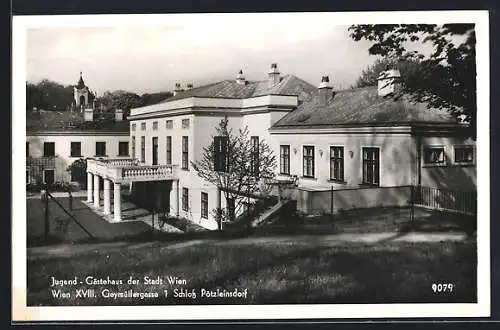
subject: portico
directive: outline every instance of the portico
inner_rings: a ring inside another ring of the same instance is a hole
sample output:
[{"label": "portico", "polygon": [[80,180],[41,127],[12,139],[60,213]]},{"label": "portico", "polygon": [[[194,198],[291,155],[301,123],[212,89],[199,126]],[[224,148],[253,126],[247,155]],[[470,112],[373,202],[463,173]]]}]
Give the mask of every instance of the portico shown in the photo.
[{"label": "portico", "polygon": [[[121,187],[126,184],[129,185],[135,182],[164,181],[171,180],[177,184],[171,185],[176,191],[173,195],[178,199],[173,201],[173,206],[177,215],[179,214],[179,191],[178,179],[175,175],[177,165],[156,165],[152,166],[144,165],[139,165],[134,159],[121,159],[87,159],[87,204],[101,211],[101,206],[103,214],[112,217],[112,222],[119,222],[122,220],[121,215],[121,197]],[[103,202],[101,205],[100,195],[100,184],[101,178],[103,181]],[[113,190],[113,199],[111,200],[111,190]],[[111,209],[111,201],[113,205]]]}]

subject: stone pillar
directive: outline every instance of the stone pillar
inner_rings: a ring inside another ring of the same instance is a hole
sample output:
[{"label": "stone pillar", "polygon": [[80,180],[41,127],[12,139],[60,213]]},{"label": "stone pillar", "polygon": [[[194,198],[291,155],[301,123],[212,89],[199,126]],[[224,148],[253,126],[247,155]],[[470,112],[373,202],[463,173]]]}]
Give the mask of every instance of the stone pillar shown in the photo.
[{"label": "stone pillar", "polygon": [[108,214],[107,215],[111,214],[110,201],[111,203],[110,192],[110,185],[111,181],[110,180],[105,178],[104,181],[104,214]]},{"label": "stone pillar", "polygon": [[100,177],[98,175],[94,175],[94,194],[94,198],[93,203],[94,201],[94,207],[98,208],[100,203],[99,192],[99,181]]},{"label": "stone pillar", "polygon": [[93,174],[89,172],[87,172],[87,202],[89,202],[89,203],[93,201]]},{"label": "stone pillar", "polygon": [[217,194],[216,198],[217,208],[217,216],[216,220],[217,224],[219,230],[222,230],[222,223],[221,218],[222,204],[221,191],[220,187],[217,187]]},{"label": "stone pillar", "polygon": [[120,222],[121,220],[121,184],[119,183],[114,182],[114,200],[113,204],[114,208],[114,222]]},{"label": "stone pillar", "polygon": [[217,201],[217,207],[218,209],[222,209],[222,208],[221,204],[222,205],[221,201],[222,203],[221,194],[221,190],[218,186],[217,189],[217,198],[216,203]]}]

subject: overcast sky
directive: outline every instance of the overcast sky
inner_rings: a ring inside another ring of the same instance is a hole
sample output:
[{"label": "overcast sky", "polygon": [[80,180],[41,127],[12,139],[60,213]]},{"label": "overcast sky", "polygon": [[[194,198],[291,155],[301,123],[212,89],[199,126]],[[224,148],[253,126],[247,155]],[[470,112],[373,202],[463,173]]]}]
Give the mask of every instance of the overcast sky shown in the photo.
[{"label": "overcast sky", "polygon": [[176,82],[183,84],[192,83],[196,86],[225,79],[232,79],[241,68],[248,80],[265,80],[270,63],[276,62],[282,74],[293,74],[315,85],[319,84],[322,75],[328,75],[336,88],[345,88],[354,83],[362,70],[375,61],[376,57],[368,54],[369,42],[354,42],[349,36],[346,25],[335,25],[333,21],[301,22],[293,21],[277,24],[270,20],[246,24],[225,23],[204,25],[190,24],[166,27],[72,28],[50,28],[30,29],[27,33],[27,81],[38,82],[45,77],[63,84],[76,84],[81,69],[86,85],[100,95],[107,90],[127,90],[138,94],[171,90]]}]

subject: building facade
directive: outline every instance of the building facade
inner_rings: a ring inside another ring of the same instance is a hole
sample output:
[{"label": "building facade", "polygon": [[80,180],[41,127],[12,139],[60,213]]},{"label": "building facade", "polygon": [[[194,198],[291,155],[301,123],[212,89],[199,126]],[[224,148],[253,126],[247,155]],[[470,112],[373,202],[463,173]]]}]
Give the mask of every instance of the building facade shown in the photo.
[{"label": "building facade", "polygon": [[271,64],[266,81],[248,82],[240,71],[234,80],[226,80],[205,86],[191,87],[182,91],[178,83],[175,95],[158,104],[132,109],[129,117],[130,127],[131,158],[137,161],[140,168],[154,171],[160,167],[172,174],[167,180],[148,180],[147,177],[130,180],[132,188],[132,197],[141,207],[160,209],[166,208],[165,212],[171,215],[183,217],[209,229],[216,229],[218,225],[213,210],[219,206],[225,207],[226,200],[221,200],[218,188],[198,177],[191,164],[202,157],[204,147],[209,145],[221,120],[228,117],[228,128],[236,130],[248,127],[250,136],[269,142],[270,136],[268,130],[271,125],[296,107],[298,103],[307,100],[316,88],[304,81],[292,75],[281,75],[276,64]]},{"label": "building facade", "polygon": [[[218,225],[213,209],[228,207],[217,187],[199,178],[191,164],[202,157],[204,147],[210,145],[220,121],[227,117],[229,129],[237,130],[247,127],[251,138],[256,141],[266,141],[278,159],[277,182],[296,182],[296,186],[288,188],[283,196],[297,200],[299,209],[308,212],[334,211],[331,201],[335,199],[335,210],[382,206],[396,206],[408,203],[409,197],[402,188],[416,185],[452,189],[476,189],[475,143],[464,134],[466,124],[460,123],[445,110],[429,109],[426,105],[413,101],[400,92],[399,72],[393,70],[384,72],[380,77],[378,86],[333,92],[328,76],[316,87],[292,75],[281,76],[277,64],[271,64],[266,81],[248,82],[240,70],[234,79],[184,90],[177,83],[175,95],[158,104],[132,109],[129,117],[130,133],[130,159],[125,163],[118,161],[91,161],[88,170],[88,200],[100,208],[99,191],[99,179],[104,177],[104,211],[111,215],[110,200],[111,183],[118,187],[124,183],[128,183],[132,197],[139,206],[185,218],[209,229],[216,229]],[[114,205],[114,221],[120,221],[120,204]],[[326,194],[314,194],[328,190],[330,199],[325,199]]]},{"label": "building facade", "polygon": [[[423,104],[411,101],[406,95],[399,94],[399,72],[392,70],[381,74],[378,86],[333,92],[325,76],[313,98],[282,118],[270,128],[271,139],[275,152],[280,155],[280,167],[278,178],[285,179],[290,176],[297,176],[297,188],[288,192],[291,198],[299,200],[299,208],[307,212],[328,212],[346,209],[380,206],[402,206],[408,203],[410,190],[404,187],[416,186],[463,191],[476,190],[476,157],[475,142],[465,134],[466,124],[461,123],[445,110],[431,109]],[[321,190],[327,195],[334,194],[335,205],[315,200],[313,196],[322,198]]]},{"label": "building facade", "polygon": [[123,110],[117,109],[113,112],[102,112],[95,109],[94,95],[85,84],[80,71],[80,77],[78,83],[74,87],[74,103],[83,111],[47,111],[35,109],[27,114],[26,123],[26,184],[33,185],[76,182],[75,172],[68,171],[68,167],[75,161],[92,157],[109,158],[124,158],[129,157],[129,127],[127,122],[123,120]]}]

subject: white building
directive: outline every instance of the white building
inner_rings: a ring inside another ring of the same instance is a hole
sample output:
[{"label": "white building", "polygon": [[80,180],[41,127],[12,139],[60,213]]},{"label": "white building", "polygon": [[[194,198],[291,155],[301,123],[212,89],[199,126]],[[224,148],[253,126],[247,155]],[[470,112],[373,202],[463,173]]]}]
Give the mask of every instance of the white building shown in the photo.
[{"label": "white building", "polygon": [[381,75],[379,86],[333,92],[327,76],[323,78],[318,88],[292,75],[281,76],[276,64],[272,64],[266,80],[257,82],[246,81],[241,71],[232,79],[181,91],[180,84],[176,84],[176,95],[160,103],[130,110],[130,131],[131,161],[89,161],[88,173],[88,200],[101,207],[99,198],[100,178],[104,178],[104,213],[111,214],[111,183],[114,183],[114,220],[120,222],[120,185],[130,183],[133,197],[140,206],[162,209],[172,215],[186,218],[209,229],[217,229],[217,223],[211,210],[225,206],[217,187],[201,180],[191,167],[191,162],[201,159],[204,146],[208,146],[218,124],[227,115],[229,128],[236,129],[247,127],[253,139],[265,140],[279,157],[278,178],[299,177],[298,186],[287,193],[289,197],[297,200],[299,209],[306,211],[318,211],[333,207],[325,194],[315,194],[316,191],[336,191],[336,210],[363,207],[404,204],[409,199],[400,188],[416,185],[468,189],[475,189],[475,143],[463,135],[464,126],[444,110],[428,109],[425,105],[412,102],[404,95],[398,95],[398,71],[389,71]]},{"label": "white building", "polygon": [[43,184],[66,183],[78,181],[74,173],[67,170],[74,161],[91,157],[116,158],[124,158],[129,157],[129,123],[123,119],[123,110],[117,109],[113,112],[104,113],[95,109],[95,96],[84,83],[81,73],[73,92],[74,104],[80,111],[64,111],[47,111],[35,109],[27,114],[26,123],[26,184]]},{"label": "white building", "polygon": [[[236,130],[248,126],[251,137],[269,141],[270,137],[268,128],[283,116],[297,107],[298,103],[307,100],[316,88],[308,83],[292,75],[281,75],[276,64],[272,64],[266,80],[255,82],[247,81],[240,70],[235,79],[224,81],[176,92],[174,96],[158,104],[132,109],[129,117],[130,129],[131,157],[139,161],[142,166],[137,168],[135,178],[130,173],[131,169],[108,178],[110,182],[132,183],[133,196],[140,206],[146,207],[151,204],[151,199],[156,199],[156,207],[166,206],[168,213],[186,218],[210,229],[217,229],[217,223],[211,211],[220,203],[224,207],[225,201],[219,201],[217,188],[201,180],[191,167],[191,162],[200,159],[204,148],[209,144],[216,127],[226,115],[229,121],[228,126]],[[110,164],[96,164],[89,165],[89,182],[94,182],[92,175],[102,177],[107,176],[98,169],[114,167]],[[167,177],[162,177],[157,172],[168,173]],[[95,194],[89,194],[89,201],[93,198]],[[109,201],[104,201],[107,210]]]},{"label": "white building", "polygon": [[94,113],[94,109],[86,109],[84,114],[79,112],[35,111],[27,114],[26,151],[26,184],[34,184],[63,182],[67,183],[76,181],[71,172],[67,171],[68,166],[78,159],[92,157],[115,158],[129,158],[129,127],[128,122],[122,120],[122,111],[118,110],[109,116],[99,113]]},{"label": "white building", "polygon": [[326,212],[357,208],[407,205],[409,198],[410,186],[419,186],[449,190],[471,191],[476,189],[476,157],[475,142],[465,134],[466,124],[461,123],[444,109],[429,109],[426,104],[413,102],[408,96],[400,93],[400,74],[395,69],[382,73],[377,86],[333,92],[328,77],[323,77],[317,93],[308,101],[300,105],[273,125],[270,129],[272,148],[280,157],[279,177],[299,176],[297,189],[289,192],[291,197],[298,201],[298,208],[306,212]]}]

